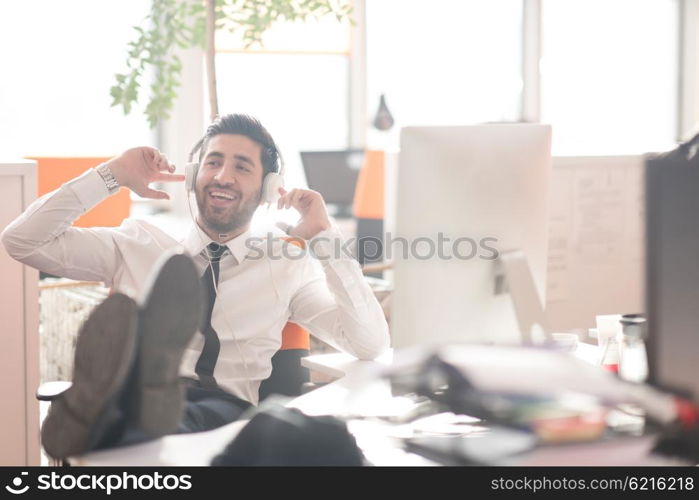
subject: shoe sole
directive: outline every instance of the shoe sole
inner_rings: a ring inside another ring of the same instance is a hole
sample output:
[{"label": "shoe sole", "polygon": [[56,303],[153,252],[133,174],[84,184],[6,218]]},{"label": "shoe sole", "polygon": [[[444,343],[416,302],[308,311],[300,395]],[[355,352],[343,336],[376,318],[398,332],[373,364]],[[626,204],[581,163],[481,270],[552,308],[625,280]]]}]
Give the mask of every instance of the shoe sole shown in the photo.
[{"label": "shoe sole", "polygon": [[184,254],[174,254],[165,260],[159,269],[151,286],[147,288],[146,299],[139,315],[138,391],[139,401],[137,412],[137,425],[147,436],[156,437],[176,432],[183,411],[184,389],[179,378],[179,371],[182,358],[186,349],[199,327],[203,310],[199,276],[192,260]]},{"label": "shoe sole", "polygon": [[83,453],[93,448],[102,437],[106,429],[120,417],[118,402],[126,380],[135,359],[138,305],[126,295],[116,293],[110,296],[93,310],[81,328],[77,340],[74,359],[73,380],[72,386],[52,402],[41,430],[42,444],[47,453],[54,458],[61,459]]}]

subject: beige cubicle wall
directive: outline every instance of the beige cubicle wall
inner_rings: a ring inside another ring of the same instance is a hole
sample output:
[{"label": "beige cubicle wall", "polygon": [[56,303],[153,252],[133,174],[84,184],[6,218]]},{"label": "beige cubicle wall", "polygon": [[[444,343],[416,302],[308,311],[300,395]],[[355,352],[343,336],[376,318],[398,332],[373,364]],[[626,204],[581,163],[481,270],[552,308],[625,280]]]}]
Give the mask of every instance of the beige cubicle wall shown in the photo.
[{"label": "beige cubicle wall", "polygon": [[554,157],[551,188],[547,285],[547,316],[551,326],[555,331],[584,330],[595,326],[595,316],[599,314],[630,313],[644,313],[645,247],[645,235],[643,156],[609,156],[605,157]]},{"label": "beige cubicle wall", "polygon": [[[0,466],[17,465],[39,465],[40,456],[39,435],[39,406],[34,394],[39,382],[39,333],[38,272],[13,260],[3,248],[0,252],[0,274],[2,278],[0,289],[0,333],[2,340],[0,351],[0,400],[3,404],[0,429]],[[15,162],[0,162],[0,228],[4,228],[36,198],[36,162],[23,160]]]}]

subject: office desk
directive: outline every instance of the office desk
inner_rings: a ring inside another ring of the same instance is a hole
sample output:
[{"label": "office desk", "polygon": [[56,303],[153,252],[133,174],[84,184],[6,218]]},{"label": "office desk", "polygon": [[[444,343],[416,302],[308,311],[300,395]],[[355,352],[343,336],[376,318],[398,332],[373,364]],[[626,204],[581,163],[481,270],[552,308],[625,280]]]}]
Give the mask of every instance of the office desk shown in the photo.
[{"label": "office desk", "polygon": [[[71,458],[70,463],[75,466],[206,466],[240,431],[247,421],[238,421],[210,431],[189,434],[171,435],[145,443],[113,449],[98,451]],[[349,355],[335,354],[311,356],[303,361],[305,366],[321,369],[339,379],[297,398],[286,401],[288,406],[296,408],[309,415],[337,414],[338,409],[345,408],[347,396],[366,375],[366,370],[390,364],[393,354],[389,351],[375,361],[361,361]],[[373,458],[372,463],[379,465],[431,465],[430,461],[397,448],[379,427],[360,422],[349,425],[361,447],[367,447],[365,454]]]},{"label": "office desk", "polygon": [[237,421],[214,430],[190,434],[170,435],[145,443],[89,453],[78,457],[71,457],[69,461],[71,466],[208,466],[211,461],[240,431],[247,421]]},{"label": "office desk", "polygon": [[[287,400],[286,405],[300,410],[309,415],[333,414],[348,419],[348,427],[368,461],[374,465],[401,466],[427,466],[435,463],[419,455],[407,452],[400,447],[398,440],[409,432],[406,426],[395,425],[370,417],[403,411],[390,394],[387,386],[378,385],[367,394],[366,389],[378,370],[389,365],[394,357],[391,350],[374,361],[362,361],[343,353],[309,356],[302,361],[304,366],[338,378],[337,380],[297,398]],[[153,441],[132,446],[90,453],[70,460],[73,466],[206,466],[238,433],[248,421],[238,421],[211,431],[189,434],[167,436]],[[617,465],[638,466],[661,465],[690,465],[682,461],[649,455],[656,440],[652,435],[618,440],[543,447],[511,460],[507,465],[585,465],[596,466]],[[595,346],[580,344],[575,356],[594,363],[598,355]],[[363,398],[352,398],[360,390],[364,391]],[[474,423],[474,434],[483,428]],[[365,418],[354,418],[360,413]]]}]

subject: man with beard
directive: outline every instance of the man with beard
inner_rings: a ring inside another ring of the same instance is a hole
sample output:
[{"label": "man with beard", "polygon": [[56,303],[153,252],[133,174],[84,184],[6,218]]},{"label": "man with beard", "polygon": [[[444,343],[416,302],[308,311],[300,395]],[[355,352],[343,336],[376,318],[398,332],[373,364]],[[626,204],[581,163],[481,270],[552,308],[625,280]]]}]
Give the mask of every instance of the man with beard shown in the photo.
[{"label": "man with beard", "polygon": [[[143,220],[128,219],[118,228],[75,228],[70,223],[123,186],[146,198],[167,199],[167,193],[149,188],[149,183],[185,180],[161,152],[148,146],[130,149],[35,201],[27,210],[4,230],[1,238],[10,256],[42,271],[72,279],[102,281],[112,289],[112,295],[93,312],[80,331],[76,353],[73,386],[53,405],[42,430],[42,441],[49,454],[60,459],[92,449],[174,433],[208,430],[236,420],[245,409],[258,403],[260,383],[271,375],[271,359],[281,346],[281,330],[291,320],[325,342],[365,360],[375,358],[389,346],[388,328],[380,307],[354,259],[334,253],[341,236],[329,219],[321,194],[305,189],[279,190],[278,208],[295,208],[300,214],[299,224],[286,230],[290,236],[304,240],[315,256],[280,239],[271,242],[252,237],[249,224],[256,209],[263,201],[264,178],[280,171],[280,157],[275,143],[265,128],[252,117],[236,114],[216,118],[192,152],[199,159],[193,188],[198,212],[187,237],[180,241]],[[183,380],[187,388],[184,402],[180,386]],[[144,296],[138,304],[129,297]]]}]

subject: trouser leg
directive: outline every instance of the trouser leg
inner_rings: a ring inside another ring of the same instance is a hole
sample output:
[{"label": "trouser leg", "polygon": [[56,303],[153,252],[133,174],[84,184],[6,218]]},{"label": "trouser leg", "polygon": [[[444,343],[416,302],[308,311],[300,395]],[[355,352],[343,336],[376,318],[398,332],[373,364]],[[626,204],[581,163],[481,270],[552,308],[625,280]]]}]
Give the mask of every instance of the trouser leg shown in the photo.
[{"label": "trouser leg", "polygon": [[213,429],[235,421],[249,408],[251,404],[226,392],[218,390],[205,389],[191,385],[187,390],[187,400],[177,432],[180,433],[199,432]]}]

